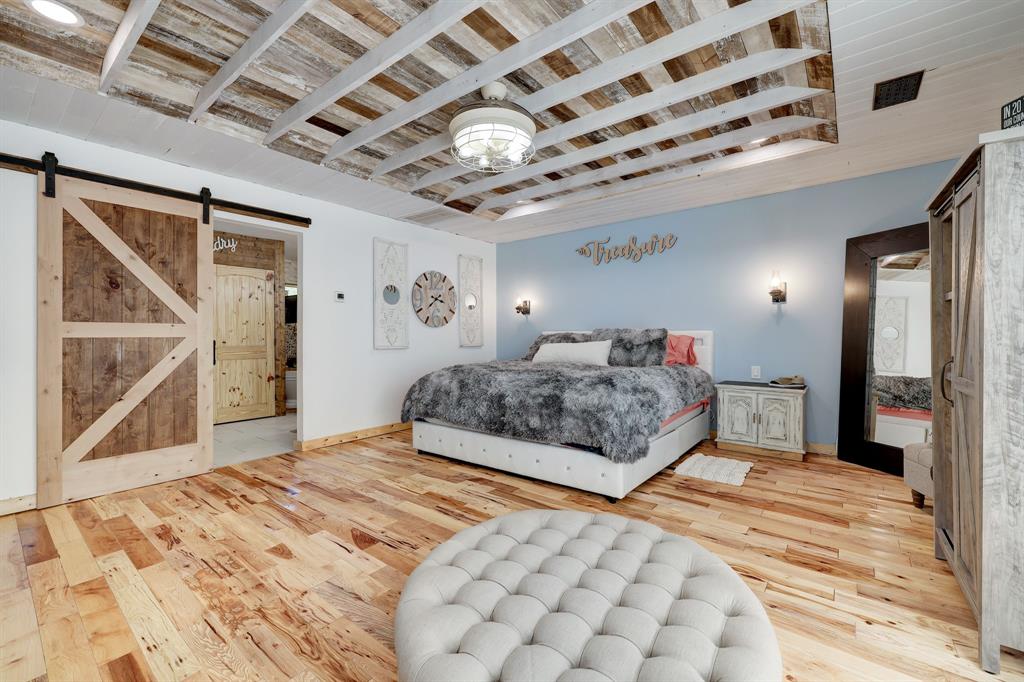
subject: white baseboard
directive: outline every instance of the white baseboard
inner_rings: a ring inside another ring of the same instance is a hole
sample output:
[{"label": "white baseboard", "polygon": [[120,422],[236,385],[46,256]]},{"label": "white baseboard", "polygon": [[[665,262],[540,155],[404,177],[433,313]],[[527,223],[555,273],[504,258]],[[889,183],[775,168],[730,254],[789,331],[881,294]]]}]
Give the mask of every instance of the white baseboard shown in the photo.
[{"label": "white baseboard", "polygon": [[0,516],[11,514],[36,508],[36,494],[0,500]]}]

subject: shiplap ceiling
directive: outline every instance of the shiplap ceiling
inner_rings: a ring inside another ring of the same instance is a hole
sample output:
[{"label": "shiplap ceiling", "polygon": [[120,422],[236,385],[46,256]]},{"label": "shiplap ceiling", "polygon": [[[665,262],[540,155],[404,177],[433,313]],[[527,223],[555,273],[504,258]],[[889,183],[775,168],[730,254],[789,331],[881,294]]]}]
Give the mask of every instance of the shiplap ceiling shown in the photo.
[{"label": "shiplap ceiling", "polygon": [[[1016,94],[1024,61],[1024,0],[829,0],[658,0],[649,3],[608,0],[492,0],[488,2],[378,0],[162,0],[116,69],[105,98],[95,94],[119,26],[148,12],[122,0],[69,0],[87,21],[83,27],[60,29],[28,10],[21,0],[0,0],[0,116],[363,209],[493,241],[505,241],[809,185],[958,156],[976,133],[996,126],[997,106]],[[454,108],[476,98],[476,86],[495,77],[506,83],[514,100],[534,113],[539,122],[535,163],[503,178],[461,171],[448,156],[447,123]],[[919,101],[876,112],[870,110],[874,82],[923,68],[927,71]]]}]

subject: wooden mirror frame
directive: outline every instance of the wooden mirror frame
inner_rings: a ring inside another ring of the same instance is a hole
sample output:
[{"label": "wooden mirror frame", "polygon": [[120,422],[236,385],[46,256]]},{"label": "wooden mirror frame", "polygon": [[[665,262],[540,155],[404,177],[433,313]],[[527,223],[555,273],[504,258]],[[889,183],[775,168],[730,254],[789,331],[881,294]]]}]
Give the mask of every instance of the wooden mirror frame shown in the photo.
[{"label": "wooden mirror frame", "polygon": [[903,456],[901,448],[867,440],[865,432],[867,399],[866,392],[868,335],[871,306],[869,292],[873,259],[884,256],[929,248],[928,222],[912,225],[848,239],[846,243],[839,418],[837,453],[840,460],[901,476],[903,472]]}]

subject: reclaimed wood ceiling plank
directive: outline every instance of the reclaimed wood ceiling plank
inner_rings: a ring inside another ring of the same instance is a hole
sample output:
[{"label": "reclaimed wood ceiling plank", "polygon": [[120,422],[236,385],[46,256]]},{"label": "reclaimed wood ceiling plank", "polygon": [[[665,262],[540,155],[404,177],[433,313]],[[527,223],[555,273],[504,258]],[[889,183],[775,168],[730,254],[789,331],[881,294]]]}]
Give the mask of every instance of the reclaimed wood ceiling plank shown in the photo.
[{"label": "reclaimed wood ceiling plank", "polygon": [[264,140],[264,144],[271,142],[297,122],[306,119],[386,70],[393,64],[420,45],[461,20],[481,4],[484,0],[468,0],[461,2],[436,4],[393,33],[381,43],[365,53],[351,65],[309,95],[290,107],[274,121]]},{"label": "reclaimed wood ceiling plank", "polygon": [[646,0],[623,0],[615,3],[593,3],[521,41],[493,58],[476,66],[401,108],[390,112],[376,121],[339,140],[328,153],[328,158],[335,158],[372,140],[494,80],[604,25],[643,4]]},{"label": "reclaimed wood ceiling plank", "polygon": [[624,151],[660,140],[681,135],[743,117],[749,112],[781,106],[820,94],[821,90],[784,86],[732,102],[722,106],[706,110],[596,145],[538,163],[534,163],[463,186],[448,196],[449,200],[458,199],[512,183],[527,177],[552,170],[570,167],[575,164],[598,159],[607,154]]},{"label": "reclaimed wood ceiling plank", "polygon": [[193,124],[216,100],[225,89],[239,77],[248,66],[253,61],[292,26],[316,0],[293,0],[285,3],[254,31],[240,48],[200,90],[188,118]]}]

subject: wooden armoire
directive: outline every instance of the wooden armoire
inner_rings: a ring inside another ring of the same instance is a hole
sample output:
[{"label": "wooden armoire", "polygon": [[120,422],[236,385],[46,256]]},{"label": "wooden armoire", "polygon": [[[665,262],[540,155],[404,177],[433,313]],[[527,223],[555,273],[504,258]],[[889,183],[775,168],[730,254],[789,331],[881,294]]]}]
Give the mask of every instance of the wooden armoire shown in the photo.
[{"label": "wooden armoire", "polygon": [[978,621],[980,667],[998,673],[1000,646],[1024,650],[1024,127],[980,136],[979,146],[963,158],[929,206],[932,274],[933,472],[935,487],[934,513],[936,556],[947,561]]}]

